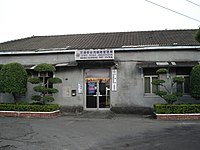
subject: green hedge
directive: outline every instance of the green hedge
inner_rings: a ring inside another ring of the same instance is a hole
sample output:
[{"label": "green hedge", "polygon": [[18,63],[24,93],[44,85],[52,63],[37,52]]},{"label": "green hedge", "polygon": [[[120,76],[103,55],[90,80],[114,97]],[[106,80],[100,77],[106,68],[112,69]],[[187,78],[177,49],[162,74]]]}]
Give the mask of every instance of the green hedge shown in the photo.
[{"label": "green hedge", "polygon": [[59,109],[59,105],[57,104],[48,104],[44,105],[36,104],[15,104],[5,103],[1,103],[0,106],[0,111],[26,111],[41,112],[49,112],[54,111]]},{"label": "green hedge", "polygon": [[154,112],[160,114],[180,114],[195,113],[200,113],[200,104],[171,104],[173,105],[167,104],[155,104],[154,107]]}]

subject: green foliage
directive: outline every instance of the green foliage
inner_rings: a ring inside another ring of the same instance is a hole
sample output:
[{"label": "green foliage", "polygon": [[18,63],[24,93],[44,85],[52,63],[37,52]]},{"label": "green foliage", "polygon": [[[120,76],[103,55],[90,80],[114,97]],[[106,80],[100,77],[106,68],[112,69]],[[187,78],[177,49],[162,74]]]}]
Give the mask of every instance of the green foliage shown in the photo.
[{"label": "green foliage", "polygon": [[159,74],[164,74],[168,72],[169,71],[165,68],[161,68],[157,70],[156,73]]},{"label": "green foliage", "polygon": [[168,104],[155,104],[154,107],[154,111],[159,114],[179,114],[194,113],[200,113],[200,104],[172,104],[174,105]]},{"label": "green foliage", "polygon": [[0,72],[0,91],[3,92],[15,94],[25,93],[27,90],[27,73],[25,69],[21,64],[17,63],[8,63],[10,64],[3,65],[3,66]]},{"label": "green foliage", "polygon": [[195,35],[195,37],[196,41],[200,42],[200,26]]},{"label": "green foliage", "polygon": [[162,96],[167,95],[167,92],[165,91],[157,91],[155,94],[161,97],[164,97]]},{"label": "green foliage", "polygon": [[152,84],[155,85],[161,85],[166,82],[164,80],[156,79],[152,81]]},{"label": "green foliage", "polygon": [[3,65],[4,64],[0,64],[0,71],[2,69]]},{"label": "green foliage", "polygon": [[47,92],[47,88],[43,86],[39,85],[40,86],[36,86],[32,89],[34,89],[34,91],[43,93],[43,94]]},{"label": "green foliage", "polygon": [[43,99],[44,102],[50,102],[54,101],[54,98],[51,96],[44,96]]},{"label": "green foliage", "polygon": [[59,105],[55,104],[37,105],[39,104],[15,104],[7,103],[4,103],[0,104],[0,111],[26,111],[41,112],[49,112],[54,111],[59,109]]},{"label": "green foliage", "polygon": [[[165,90],[161,90],[154,93],[159,96],[165,100],[168,104],[172,104],[178,100],[178,98],[182,96],[182,93],[174,93],[173,88],[173,87],[175,84],[176,83],[182,83],[186,80],[182,77],[177,77],[173,78],[170,84],[171,84],[171,88],[170,85],[168,88],[164,83],[167,81],[158,79],[152,81],[152,84],[156,86],[158,90],[160,85],[161,86],[165,88]],[[168,73],[168,69],[164,68],[161,68],[156,71],[157,74],[161,74]]]},{"label": "green foliage", "polygon": [[28,79],[28,83],[29,82],[33,84],[39,84],[41,82],[39,77],[32,77]]},{"label": "green foliage", "polygon": [[169,104],[172,104],[178,100],[178,96],[177,98],[176,94],[171,94],[167,93],[169,94],[163,95],[163,99]]},{"label": "green foliage", "polygon": [[173,80],[174,83],[181,83],[185,82],[185,79],[182,77],[174,77]]},{"label": "green foliage", "polygon": [[34,95],[30,98],[34,101],[40,101],[42,97],[39,95]]},{"label": "green foliage", "polygon": [[200,99],[200,64],[195,66],[194,66],[191,72],[190,79],[190,92],[191,96],[197,99]]},{"label": "green foliage", "polygon": [[47,88],[47,90],[46,91],[50,93],[58,93],[59,91],[57,89],[53,88]]},{"label": "green foliage", "polygon": [[62,80],[60,78],[54,77],[55,78],[51,78],[47,81],[49,81],[49,83],[55,84],[62,83]]},{"label": "green foliage", "polygon": [[178,97],[182,97],[183,95],[183,93],[181,92],[175,92],[174,94]]},{"label": "green foliage", "polygon": [[37,65],[34,69],[35,71],[40,72],[52,72],[56,71],[55,67],[50,64],[44,63]]},{"label": "green foliage", "polygon": [[[60,92],[56,89],[54,88],[50,88],[44,87],[49,83],[51,84],[55,84],[62,83],[62,81],[61,79],[57,77],[51,78],[46,78],[45,76],[41,76],[42,80],[39,79],[41,78],[36,77],[29,79],[29,83],[30,82],[33,84],[38,84],[42,82],[42,84],[38,86],[36,86],[32,89],[37,92],[41,92],[40,93],[41,96],[34,96],[33,95],[32,100],[41,102],[41,103],[45,104],[45,102],[50,102],[54,101],[54,98],[51,96],[46,95],[50,93],[51,93],[51,94]],[[45,73],[52,72],[56,71],[55,67],[50,64],[43,63],[38,65],[34,68],[35,71]],[[45,83],[43,83],[44,81]],[[43,85],[45,84],[45,86]]]}]

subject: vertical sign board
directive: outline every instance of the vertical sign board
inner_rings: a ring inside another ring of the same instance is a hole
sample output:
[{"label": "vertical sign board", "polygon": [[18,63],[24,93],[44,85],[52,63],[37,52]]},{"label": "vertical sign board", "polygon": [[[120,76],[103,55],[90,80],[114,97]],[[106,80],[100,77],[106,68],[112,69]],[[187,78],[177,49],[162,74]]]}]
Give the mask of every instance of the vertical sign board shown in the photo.
[{"label": "vertical sign board", "polygon": [[112,72],[112,91],[117,91],[117,69],[113,69]]},{"label": "vertical sign board", "polygon": [[83,85],[82,84],[78,84],[78,94],[82,94],[83,92]]}]

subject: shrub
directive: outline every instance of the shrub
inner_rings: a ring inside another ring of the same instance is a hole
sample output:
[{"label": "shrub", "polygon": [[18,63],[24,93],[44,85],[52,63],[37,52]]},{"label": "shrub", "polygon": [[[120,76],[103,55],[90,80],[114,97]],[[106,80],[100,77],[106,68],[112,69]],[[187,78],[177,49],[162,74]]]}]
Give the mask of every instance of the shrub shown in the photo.
[{"label": "shrub", "polygon": [[35,89],[33,90],[37,92],[46,93],[47,92],[47,88],[43,86],[39,85],[40,86],[36,86],[32,89]]},{"label": "shrub", "polygon": [[40,101],[42,97],[39,95],[34,95],[30,98],[34,101]]},{"label": "shrub", "polygon": [[173,82],[181,83],[185,82],[185,79],[182,77],[174,77],[173,80]]},{"label": "shrub", "polygon": [[44,102],[50,102],[54,101],[54,98],[51,96],[45,95],[47,96],[45,96],[42,98]]},{"label": "shrub", "polygon": [[3,65],[3,66],[0,72],[0,91],[3,92],[13,94],[15,102],[17,101],[16,95],[18,94],[25,93],[27,90],[27,77],[28,79],[27,73],[25,69],[21,64],[17,63],[8,63],[10,64]]},{"label": "shrub", "polygon": [[152,81],[152,84],[155,85],[161,85],[166,82],[164,80],[154,79],[156,80]]},{"label": "shrub", "polygon": [[168,104],[172,104],[177,101],[178,97],[174,94],[165,94],[167,95],[163,95],[163,97],[165,100],[165,102],[166,100]]},{"label": "shrub", "polygon": [[39,92],[41,97],[37,96],[33,96],[31,100],[40,101],[40,103],[45,104],[45,102],[50,102],[54,101],[54,98],[51,96],[46,95],[49,94],[53,94],[59,92],[57,89],[53,88],[53,84],[63,83],[61,82],[63,81],[59,78],[58,77],[50,78],[45,75],[49,74],[48,75],[52,74],[52,72],[56,71],[56,68],[50,64],[43,63],[38,65],[34,68],[35,71],[44,73],[44,75],[41,75],[40,78],[36,77],[29,79],[29,83],[30,82],[33,84],[38,84],[40,85],[33,87],[34,91]]},{"label": "shrub", "polygon": [[166,91],[165,91],[157,91],[155,94],[161,97],[168,94],[167,93]]},{"label": "shrub", "polygon": [[[165,80],[157,79],[153,80],[151,84],[155,85],[157,88],[158,90],[160,86],[164,87],[164,91],[163,89],[159,90],[156,92],[154,93],[164,99],[168,104],[173,104],[176,100],[177,102],[178,98],[182,96],[182,93],[175,93],[173,90],[173,86],[177,83],[182,83],[186,80],[182,77],[173,77],[175,78],[168,77],[171,79],[170,82],[170,86],[167,86],[163,83],[167,82]],[[165,68],[161,68],[157,70],[156,73],[161,74],[167,73],[169,71]]]},{"label": "shrub", "polygon": [[33,78],[29,78],[28,81],[29,82],[33,84],[39,84],[40,82],[40,78],[38,77],[31,77]]},{"label": "shrub", "polygon": [[49,104],[43,105],[33,104],[35,105],[31,104],[15,104],[1,103],[0,106],[0,111],[27,111],[42,112],[47,112],[54,111],[59,109],[59,105],[57,104]]},{"label": "shrub", "polygon": [[159,74],[164,74],[168,72],[169,71],[165,68],[161,68],[157,70],[156,73]]},{"label": "shrub", "polygon": [[59,91],[57,89],[53,88],[47,88],[47,92],[50,93],[58,93]]},{"label": "shrub", "polygon": [[60,78],[54,77],[55,78],[50,78],[49,81],[49,83],[55,84],[62,83],[62,80]]},{"label": "shrub", "polygon": [[172,104],[174,105],[168,104],[155,104],[154,107],[154,112],[158,113],[159,114],[178,114],[193,113],[200,113],[200,104]]},{"label": "shrub", "polygon": [[191,96],[197,99],[200,99],[200,83],[199,85],[200,81],[200,64],[195,66],[194,66],[191,72],[190,79],[190,92]]},{"label": "shrub", "polygon": [[2,69],[3,65],[4,64],[0,64],[0,71]]},{"label": "shrub", "polygon": [[200,26],[195,35],[195,39],[199,42],[200,42]]},{"label": "shrub", "polygon": [[44,63],[37,65],[34,69],[35,71],[40,72],[52,72],[56,71],[55,67],[50,64]]}]

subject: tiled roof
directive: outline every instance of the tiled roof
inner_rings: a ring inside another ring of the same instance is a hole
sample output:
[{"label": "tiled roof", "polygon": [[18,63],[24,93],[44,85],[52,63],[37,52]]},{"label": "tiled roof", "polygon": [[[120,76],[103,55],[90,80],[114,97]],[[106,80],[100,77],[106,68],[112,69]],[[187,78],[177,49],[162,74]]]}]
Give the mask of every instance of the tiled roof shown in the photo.
[{"label": "tiled roof", "polygon": [[69,46],[69,49],[93,49],[116,48],[120,48],[124,46],[128,46],[149,45],[170,46],[176,44],[174,45],[183,46],[200,45],[195,39],[194,37],[196,30],[192,29],[190,30],[171,30],[149,31],[126,32],[104,33],[81,34],[68,35],[48,36],[35,36],[27,38],[6,42],[4,43],[0,43],[0,51],[26,51],[39,49],[58,48],[65,48]]}]

